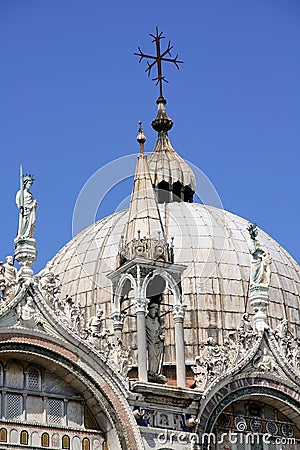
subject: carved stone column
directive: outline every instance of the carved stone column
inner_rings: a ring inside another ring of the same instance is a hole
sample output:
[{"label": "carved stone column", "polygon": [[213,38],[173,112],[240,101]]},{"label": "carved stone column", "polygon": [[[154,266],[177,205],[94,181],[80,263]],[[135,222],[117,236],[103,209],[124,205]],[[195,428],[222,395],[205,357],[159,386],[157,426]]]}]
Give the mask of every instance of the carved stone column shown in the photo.
[{"label": "carved stone column", "polygon": [[15,256],[15,260],[19,263],[20,267],[19,275],[19,279],[27,279],[32,277],[33,273],[32,266],[37,257],[36,242],[34,238],[20,238],[18,237],[14,240],[15,244],[15,250],[14,254]]},{"label": "carved stone column", "polygon": [[264,286],[260,285],[261,286],[252,286],[250,289],[250,305],[253,307],[255,314],[253,319],[256,330],[261,334],[270,327],[267,322],[267,307],[269,302],[268,293],[268,286]]},{"label": "carved stone column", "polygon": [[184,341],[184,331],[183,324],[185,308],[185,305],[179,304],[181,305],[174,305],[173,310],[173,314],[175,330],[175,340],[176,362],[176,366],[177,386],[186,388],[186,369],[185,364]]},{"label": "carved stone column", "polygon": [[138,375],[139,381],[146,382],[148,381],[147,370],[147,348],[146,331],[145,318],[147,302],[146,298],[138,298],[135,303],[137,322],[137,338],[138,360]]}]

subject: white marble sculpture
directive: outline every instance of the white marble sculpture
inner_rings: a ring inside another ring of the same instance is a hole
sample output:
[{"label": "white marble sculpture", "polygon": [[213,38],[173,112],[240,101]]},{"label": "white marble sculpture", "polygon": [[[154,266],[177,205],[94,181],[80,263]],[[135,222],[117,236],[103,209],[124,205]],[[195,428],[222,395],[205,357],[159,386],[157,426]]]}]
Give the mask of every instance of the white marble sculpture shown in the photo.
[{"label": "white marble sculpture", "polygon": [[250,283],[250,287],[257,286],[269,286],[270,282],[270,274],[271,276],[270,267],[271,259],[269,254],[262,244],[261,244],[257,238],[258,232],[256,225],[250,224],[248,228],[250,238],[248,241],[249,251],[252,257],[251,260]]},{"label": "white marble sculpture", "polygon": [[33,238],[36,220],[37,200],[33,198],[33,196],[30,191],[32,185],[34,180],[31,175],[26,175],[21,177],[21,185],[19,190],[16,195],[16,203],[19,209],[19,224],[17,238],[25,239],[28,238]]},{"label": "white marble sculpture", "polygon": [[1,263],[1,285],[2,297],[4,301],[11,300],[15,295],[16,291],[16,287],[18,279],[17,269],[14,265],[13,257],[10,255],[6,257],[6,263]]}]

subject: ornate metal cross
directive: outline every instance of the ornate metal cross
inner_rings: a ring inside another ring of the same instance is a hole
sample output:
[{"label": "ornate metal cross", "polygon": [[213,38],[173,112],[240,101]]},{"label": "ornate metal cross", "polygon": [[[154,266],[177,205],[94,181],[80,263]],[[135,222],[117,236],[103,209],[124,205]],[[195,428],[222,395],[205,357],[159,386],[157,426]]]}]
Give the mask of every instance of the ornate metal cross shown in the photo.
[{"label": "ornate metal cross", "polygon": [[[144,58],[153,60],[152,64],[147,61],[147,67],[145,71],[148,72],[148,76],[150,76],[151,70],[157,63],[157,76],[151,80],[156,81],[156,85],[160,84],[159,85],[159,89],[160,97],[163,97],[162,87],[163,81],[168,83],[168,81],[162,73],[162,61],[172,62],[179,70],[179,64],[184,62],[179,60],[178,59],[178,53],[174,59],[171,55],[171,50],[173,49],[173,45],[171,45],[170,41],[168,42],[167,49],[161,53],[160,43],[161,39],[165,38],[162,33],[163,32],[158,33],[158,27],[156,27],[156,35],[150,34],[151,37],[153,37],[153,41],[151,41],[156,43],[156,56],[145,54],[142,51],[140,47],[138,47],[139,53],[133,53],[140,57],[139,62],[141,62]],[[171,57],[164,57],[168,55]]]}]

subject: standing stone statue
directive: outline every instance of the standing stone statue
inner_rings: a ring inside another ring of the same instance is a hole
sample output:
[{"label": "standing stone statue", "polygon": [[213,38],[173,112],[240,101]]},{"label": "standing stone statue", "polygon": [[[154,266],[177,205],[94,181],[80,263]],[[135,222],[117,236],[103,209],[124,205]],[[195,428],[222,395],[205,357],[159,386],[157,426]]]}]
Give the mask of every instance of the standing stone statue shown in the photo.
[{"label": "standing stone statue", "polygon": [[162,327],[159,318],[159,305],[156,303],[150,303],[148,310],[148,314],[145,320],[146,322],[146,336],[147,340],[148,360],[148,365],[149,381],[154,381],[164,383],[168,380],[161,374],[163,358],[164,346],[164,335]]},{"label": "standing stone statue", "polygon": [[14,264],[13,256],[9,255],[6,258],[6,263],[4,263],[2,267],[3,269],[3,280],[4,284],[3,297],[4,300],[11,300],[14,296],[16,292],[17,276],[17,270]]},{"label": "standing stone statue", "polygon": [[88,322],[87,327],[88,336],[91,338],[101,338],[101,335],[103,331],[103,324],[104,320],[103,315],[103,310],[99,309],[96,311],[96,315],[91,317]]},{"label": "standing stone statue", "polygon": [[1,260],[0,263],[0,290],[2,295],[1,300],[1,301],[4,300],[4,294],[6,286],[5,282],[4,273],[5,270],[3,266],[4,266],[3,262]]},{"label": "standing stone statue", "polygon": [[238,340],[244,350],[248,350],[252,344],[253,338],[255,335],[252,325],[250,321],[249,315],[246,311],[243,315],[242,321],[237,331],[238,335]]},{"label": "standing stone statue", "polygon": [[7,263],[3,264],[4,270],[4,276],[7,287],[9,285],[16,284],[17,280],[17,270],[14,264],[13,256],[9,255],[7,256],[6,257],[6,262]]},{"label": "standing stone statue", "polygon": [[57,295],[60,291],[60,286],[59,277],[53,273],[52,269],[53,267],[53,263],[49,261],[46,264],[45,268],[40,271],[35,277],[39,284],[39,287],[44,295],[45,298],[48,302],[50,304],[57,302]]},{"label": "standing stone statue", "polygon": [[37,200],[33,198],[33,196],[30,191],[32,185],[34,180],[32,175],[21,176],[20,183],[20,189],[16,195],[16,203],[19,209],[19,225],[18,230],[17,239],[33,238],[36,220]]},{"label": "standing stone statue", "polygon": [[263,286],[268,287],[270,283],[270,275],[271,277],[270,267],[271,259],[269,254],[265,248],[260,243],[257,239],[258,231],[256,225],[250,224],[248,229],[250,236],[248,243],[250,253],[252,257],[251,263],[250,280],[250,287]]}]

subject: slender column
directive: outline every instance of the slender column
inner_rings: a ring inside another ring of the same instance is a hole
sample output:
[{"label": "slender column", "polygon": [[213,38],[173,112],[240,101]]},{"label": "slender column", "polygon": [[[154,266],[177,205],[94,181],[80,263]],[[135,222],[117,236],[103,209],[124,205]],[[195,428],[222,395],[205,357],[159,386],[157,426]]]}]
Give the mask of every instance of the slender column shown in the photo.
[{"label": "slender column", "polygon": [[185,364],[184,341],[184,331],[183,324],[185,305],[180,304],[178,305],[174,305],[173,310],[173,314],[175,330],[175,339],[176,361],[176,368],[177,386],[186,388],[186,369]]},{"label": "slender column", "polygon": [[138,373],[139,381],[146,382],[148,381],[147,372],[147,351],[146,330],[145,319],[147,300],[144,298],[138,298],[135,305],[136,306],[137,328],[137,337],[138,359]]}]

